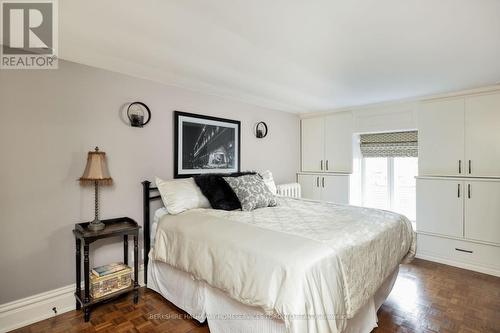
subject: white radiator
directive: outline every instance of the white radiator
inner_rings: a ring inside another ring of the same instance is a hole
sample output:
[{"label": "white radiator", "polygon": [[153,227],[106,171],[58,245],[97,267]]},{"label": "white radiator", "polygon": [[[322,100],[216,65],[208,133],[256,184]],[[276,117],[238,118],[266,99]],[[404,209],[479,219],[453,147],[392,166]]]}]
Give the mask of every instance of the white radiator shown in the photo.
[{"label": "white radiator", "polygon": [[287,184],[283,184],[277,185],[277,194],[281,196],[296,198],[301,198],[301,187],[299,183],[289,183]]}]

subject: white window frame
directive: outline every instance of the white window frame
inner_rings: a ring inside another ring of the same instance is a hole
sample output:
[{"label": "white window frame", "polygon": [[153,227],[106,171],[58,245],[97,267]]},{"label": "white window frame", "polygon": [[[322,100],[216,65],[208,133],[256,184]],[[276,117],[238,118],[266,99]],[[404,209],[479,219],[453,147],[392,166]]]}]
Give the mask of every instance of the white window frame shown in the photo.
[{"label": "white window frame", "polygon": [[[395,187],[394,166],[394,157],[386,157],[387,161],[387,181],[389,200],[389,205],[388,209],[394,209],[395,205],[395,195],[394,191]],[[366,164],[365,166],[366,156],[361,159],[361,201],[362,206],[365,206],[366,202],[367,202],[366,197]]]}]

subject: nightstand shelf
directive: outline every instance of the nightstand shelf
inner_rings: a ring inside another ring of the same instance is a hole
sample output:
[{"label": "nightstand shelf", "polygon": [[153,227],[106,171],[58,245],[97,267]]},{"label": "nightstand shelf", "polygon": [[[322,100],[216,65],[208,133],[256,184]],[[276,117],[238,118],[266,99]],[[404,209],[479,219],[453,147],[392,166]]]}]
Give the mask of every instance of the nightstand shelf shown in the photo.
[{"label": "nightstand shelf", "polygon": [[[133,219],[126,217],[105,220],[101,221],[107,226],[102,230],[94,231],[88,229],[89,222],[76,224],[73,233],[75,237],[76,247],[76,289],[75,294],[77,311],[83,307],[85,321],[90,320],[90,308],[94,305],[120,295],[130,292],[134,292],[134,303],[138,303],[138,291],[139,287],[138,280],[138,237],[140,226]],[[134,245],[134,276],[129,287],[117,291],[98,298],[92,298],[90,295],[90,283],[89,248],[90,244],[100,239],[115,237],[123,237],[123,248],[124,264],[128,266],[128,239],[129,235],[133,235]],[[81,290],[81,250],[82,242],[84,249],[84,290]]]},{"label": "nightstand shelf", "polygon": [[139,288],[140,287],[134,287],[134,282],[132,279],[131,285],[128,287],[117,291],[98,298],[96,298],[90,297],[90,299],[86,304],[84,301],[85,297],[84,290],[81,290],[79,294],[75,293],[75,296],[77,300],[81,305],[83,307],[90,306],[107,300],[135,290]]}]

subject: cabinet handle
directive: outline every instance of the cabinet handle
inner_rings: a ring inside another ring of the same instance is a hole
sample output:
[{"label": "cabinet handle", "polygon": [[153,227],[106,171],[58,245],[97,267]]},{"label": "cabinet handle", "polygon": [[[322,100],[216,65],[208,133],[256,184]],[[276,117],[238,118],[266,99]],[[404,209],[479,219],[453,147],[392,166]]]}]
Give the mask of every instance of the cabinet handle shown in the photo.
[{"label": "cabinet handle", "polygon": [[458,184],[458,198],[460,198],[460,184]]},{"label": "cabinet handle", "polygon": [[329,160],[326,160],[326,169],[328,172],[329,168]]},{"label": "cabinet handle", "polygon": [[319,186],[319,177],[317,177],[317,182],[316,180],[317,186],[318,188]]},{"label": "cabinet handle", "polygon": [[471,253],[472,255],[473,251],[457,248],[455,248],[456,251],[464,252],[467,253]]},{"label": "cabinet handle", "polygon": [[471,160],[469,160],[468,163],[469,174],[473,173],[472,172],[471,165]]},{"label": "cabinet handle", "polygon": [[323,170],[323,160],[321,160],[320,163],[320,169]]},{"label": "cabinet handle", "polygon": [[324,189],[325,185],[324,176],[323,178],[322,176],[322,186]]},{"label": "cabinet handle", "polygon": [[468,184],[468,197],[470,200],[471,196],[471,184]]},{"label": "cabinet handle", "polygon": [[462,172],[462,162],[463,161],[459,160],[459,168],[458,166],[459,174],[463,173]]}]

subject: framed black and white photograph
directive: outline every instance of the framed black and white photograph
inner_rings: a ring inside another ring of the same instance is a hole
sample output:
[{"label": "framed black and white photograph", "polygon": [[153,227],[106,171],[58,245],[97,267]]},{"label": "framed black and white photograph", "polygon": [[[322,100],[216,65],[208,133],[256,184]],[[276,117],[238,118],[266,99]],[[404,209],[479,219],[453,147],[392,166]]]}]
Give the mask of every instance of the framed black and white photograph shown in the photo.
[{"label": "framed black and white photograph", "polygon": [[174,178],[190,177],[198,174],[209,173],[231,173],[240,171],[240,129],[241,125],[240,121],[195,114],[176,111],[174,113],[174,158],[175,162],[174,169]]}]

